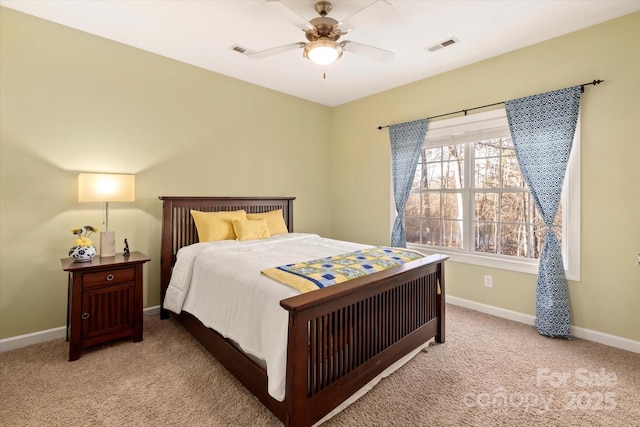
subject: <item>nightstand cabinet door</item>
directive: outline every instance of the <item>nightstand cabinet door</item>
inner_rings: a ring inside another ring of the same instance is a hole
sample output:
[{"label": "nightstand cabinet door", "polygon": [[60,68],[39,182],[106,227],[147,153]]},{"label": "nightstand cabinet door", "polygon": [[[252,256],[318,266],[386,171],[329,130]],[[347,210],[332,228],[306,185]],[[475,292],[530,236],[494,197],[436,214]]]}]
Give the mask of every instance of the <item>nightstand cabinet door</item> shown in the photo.
[{"label": "nightstand cabinet door", "polygon": [[89,339],[106,334],[112,334],[120,331],[124,337],[133,334],[134,324],[134,313],[135,283],[131,283],[86,290],[83,291],[82,312],[81,316],[82,322],[81,328],[82,332],[82,340],[90,344]]}]

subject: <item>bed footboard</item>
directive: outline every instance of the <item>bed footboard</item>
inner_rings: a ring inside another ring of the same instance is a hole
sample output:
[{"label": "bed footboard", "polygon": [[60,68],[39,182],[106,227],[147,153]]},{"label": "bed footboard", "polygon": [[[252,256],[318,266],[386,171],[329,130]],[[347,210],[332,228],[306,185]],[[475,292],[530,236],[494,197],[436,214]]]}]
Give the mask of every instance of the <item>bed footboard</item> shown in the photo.
[{"label": "bed footboard", "polygon": [[444,306],[444,266],[445,256],[435,255],[411,262],[380,275],[374,282],[365,277],[323,289],[323,296],[305,294],[284,300],[280,304],[289,311],[289,330],[286,404],[290,418],[285,421],[285,425],[302,426],[312,425],[402,357],[434,337],[437,342],[445,342]]}]

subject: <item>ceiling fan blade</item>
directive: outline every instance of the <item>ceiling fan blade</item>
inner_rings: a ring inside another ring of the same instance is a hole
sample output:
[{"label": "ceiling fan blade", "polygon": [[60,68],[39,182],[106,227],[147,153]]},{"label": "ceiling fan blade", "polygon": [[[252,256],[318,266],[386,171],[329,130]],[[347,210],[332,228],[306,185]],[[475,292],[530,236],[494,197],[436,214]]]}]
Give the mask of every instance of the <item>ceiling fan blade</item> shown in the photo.
[{"label": "ceiling fan blade", "polygon": [[393,12],[393,5],[386,0],[377,0],[373,2],[355,12],[337,24],[343,34],[347,33],[363,26],[371,24],[380,20],[386,17]]},{"label": "ceiling fan blade", "polygon": [[244,54],[253,59],[261,59],[272,56],[292,50],[305,47],[306,43],[302,42],[295,42],[297,43],[292,43],[260,51],[256,52],[247,52]]},{"label": "ceiling fan blade", "polygon": [[300,15],[287,5],[279,0],[264,0],[263,5],[268,7],[276,13],[280,15],[284,15],[287,17],[285,19],[304,31],[309,29],[313,30],[315,27],[305,18]]},{"label": "ceiling fan blade", "polygon": [[394,52],[372,46],[356,42],[346,40],[340,43],[339,43],[345,51],[363,56],[378,62],[388,62],[394,58]]}]

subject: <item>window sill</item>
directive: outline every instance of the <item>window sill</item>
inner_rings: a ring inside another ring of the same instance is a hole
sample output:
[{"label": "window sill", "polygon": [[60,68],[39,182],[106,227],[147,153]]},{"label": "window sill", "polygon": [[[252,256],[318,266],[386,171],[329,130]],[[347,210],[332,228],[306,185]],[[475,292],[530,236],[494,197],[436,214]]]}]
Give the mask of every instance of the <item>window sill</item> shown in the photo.
[{"label": "window sill", "polygon": [[[506,270],[536,275],[538,274],[538,268],[539,264],[538,260],[523,261],[503,258],[498,256],[485,256],[477,254],[472,254],[460,251],[450,250],[417,244],[407,243],[407,248],[413,249],[429,255],[437,253],[449,256],[450,261],[486,267]],[[580,280],[569,273],[565,267],[565,271],[568,280]]]}]

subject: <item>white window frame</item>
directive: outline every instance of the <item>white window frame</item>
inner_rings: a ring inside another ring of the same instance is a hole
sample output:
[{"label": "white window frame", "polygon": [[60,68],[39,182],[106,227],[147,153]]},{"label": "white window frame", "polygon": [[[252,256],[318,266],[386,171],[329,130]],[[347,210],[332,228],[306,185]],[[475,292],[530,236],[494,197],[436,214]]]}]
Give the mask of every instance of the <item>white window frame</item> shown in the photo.
[{"label": "white window frame", "polygon": [[[580,118],[579,116],[562,192],[563,218],[562,252],[566,276],[568,280],[580,281],[580,140]],[[471,251],[429,246],[415,243],[407,243],[407,247],[427,253],[441,253],[449,256],[451,261],[487,267],[526,273],[537,275],[539,263],[537,259],[518,258],[509,256],[489,255]],[[506,111],[502,108],[496,110],[450,119],[428,122],[425,146],[433,145],[428,142],[433,139],[434,135],[451,134],[453,129],[461,131],[468,129],[476,129],[480,126],[494,127],[506,118]],[[393,198],[393,186],[391,186],[391,197],[390,206],[391,216],[390,229],[391,231],[396,214]],[[464,174],[469,177],[467,169]],[[465,212],[468,218],[469,212]],[[465,219],[465,225],[469,222]]]}]

